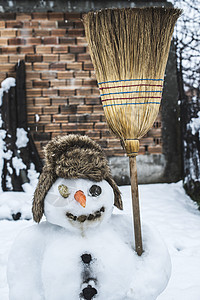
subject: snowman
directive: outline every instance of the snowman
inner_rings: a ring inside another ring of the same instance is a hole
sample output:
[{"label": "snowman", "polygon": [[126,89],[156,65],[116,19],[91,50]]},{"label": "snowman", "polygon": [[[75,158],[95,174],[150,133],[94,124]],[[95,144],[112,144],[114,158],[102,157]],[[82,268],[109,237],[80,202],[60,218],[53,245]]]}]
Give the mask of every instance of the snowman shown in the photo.
[{"label": "snowman", "polygon": [[[34,194],[33,209],[33,218],[38,223],[23,230],[17,238],[11,250],[8,265],[8,279],[10,300],[67,300],[90,299],[105,300],[155,300],[160,293],[164,290],[170,277],[171,267],[169,255],[167,250],[159,235],[147,226],[143,225],[144,253],[139,258],[134,250],[132,222],[125,214],[112,214],[113,204],[122,211],[122,202],[120,192],[111,175],[107,160],[100,146],[87,136],[70,135],[55,138],[47,144],[44,151],[45,155],[45,165]],[[47,221],[40,222],[44,214]]]}]

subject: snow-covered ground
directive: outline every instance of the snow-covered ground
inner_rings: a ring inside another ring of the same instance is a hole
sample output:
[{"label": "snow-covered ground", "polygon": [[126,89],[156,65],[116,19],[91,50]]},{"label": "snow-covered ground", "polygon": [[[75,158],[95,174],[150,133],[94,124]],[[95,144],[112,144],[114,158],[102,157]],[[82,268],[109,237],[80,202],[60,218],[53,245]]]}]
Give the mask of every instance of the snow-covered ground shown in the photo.
[{"label": "snow-covered ground", "polygon": [[[143,185],[139,186],[142,219],[146,223],[156,228],[161,234],[170,252],[172,263],[172,275],[169,283],[166,289],[156,300],[200,300],[200,286],[199,282],[200,274],[200,213],[195,205],[185,193],[180,181],[179,183],[165,184]],[[1,220],[0,223],[0,300],[8,300],[8,289],[6,275],[6,267],[9,253],[12,243],[19,232],[24,228],[33,224],[33,220],[21,220],[17,221]],[[5,202],[7,198],[9,203],[14,199],[20,198],[24,206],[22,216],[29,216],[30,212],[30,207],[24,199],[31,199],[30,194],[9,192],[0,194],[0,214],[2,209],[5,215]],[[124,206],[124,213],[131,214],[130,186],[124,186],[120,188],[123,196]],[[120,213],[116,208],[114,213]],[[10,208],[8,204],[8,213]],[[27,215],[25,212],[27,209]]]}]

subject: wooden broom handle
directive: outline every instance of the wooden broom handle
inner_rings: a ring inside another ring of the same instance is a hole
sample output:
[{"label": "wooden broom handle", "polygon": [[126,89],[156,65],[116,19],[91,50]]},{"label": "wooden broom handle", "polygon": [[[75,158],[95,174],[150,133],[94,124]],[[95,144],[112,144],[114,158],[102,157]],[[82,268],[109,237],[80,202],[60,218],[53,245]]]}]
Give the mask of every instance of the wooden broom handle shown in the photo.
[{"label": "wooden broom handle", "polygon": [[138,193],[137,171],[136,160],[136,156],[132,156],[134,157],[129,157],[130,168],[131,188],[132,199],[133,217],[134,224],[135,242],[135,249],[138,255],[141,256],[143,252],[142,241],[141,229],[140,216],[139,200]]}]

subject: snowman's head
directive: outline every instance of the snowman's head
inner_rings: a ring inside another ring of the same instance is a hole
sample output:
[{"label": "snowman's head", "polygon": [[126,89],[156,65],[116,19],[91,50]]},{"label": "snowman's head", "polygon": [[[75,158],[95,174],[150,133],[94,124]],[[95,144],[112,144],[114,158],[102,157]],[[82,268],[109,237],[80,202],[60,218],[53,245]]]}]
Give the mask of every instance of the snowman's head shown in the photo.
[{"label": "snowman's head", "polygon": [[107,221],[110,217],[113,209],[114,201],[114,195],[113,190],[107,181],[103,180],[100,182],[96,182],[86,179],[68,179],[58,178],[52,186],[46,196],[44,202],[44,212],[48,222],[61,226],[70,230],[76,229],[84,231],[84,230],[95,227]]},{"label": "snowman's head", "polygon": [[[66,227],[66,224],[74,225],[79,224],[98,224],[100,221],[105,220],[111,210],[113,202],[117,208],[122,209],[122,202],[120,192],[111,174],[108,162],[103,151],[99,145],[86,136],[74,135],[66,135],[68,136],[57,137],[48,143],[44,150],[45,158],[45,165],[39,179],[34,195],[32,212],[34,220],[39,223],[45,211],[48,221]],[[60,216],[61,220],[59,222],[56,216]],[[53,214],[57,220],[53,221]]]}]

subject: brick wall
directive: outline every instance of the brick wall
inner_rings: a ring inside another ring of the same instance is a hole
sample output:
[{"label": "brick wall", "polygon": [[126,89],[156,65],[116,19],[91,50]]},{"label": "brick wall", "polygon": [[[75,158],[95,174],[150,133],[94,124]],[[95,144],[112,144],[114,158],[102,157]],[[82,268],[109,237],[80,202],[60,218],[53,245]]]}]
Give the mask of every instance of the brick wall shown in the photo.
[{"label": "brick wall", "polygon": [[[0,14],[0,82],[9,76],[15,77],[15,65],[19,59],[25,59],[26,65],[27,83],[26,81],[27,95],[28,125],[30,128],[39,152],[42,156],[42,147],[53,137],[70,133],[77,133],[86,134],[97,141],[105,150],[107,156],[124,156],[124,151],[121,147],[120,143],[109,131],[106,123],[101,104],[97,84],[93,67],[89,54],[80,13],[38,12],[33,13],[4,13]],[[141,140],[140,154],[151,153],[162,153],[161,130],[161,113],[160,113],[153,127],[145,137]]]}]

